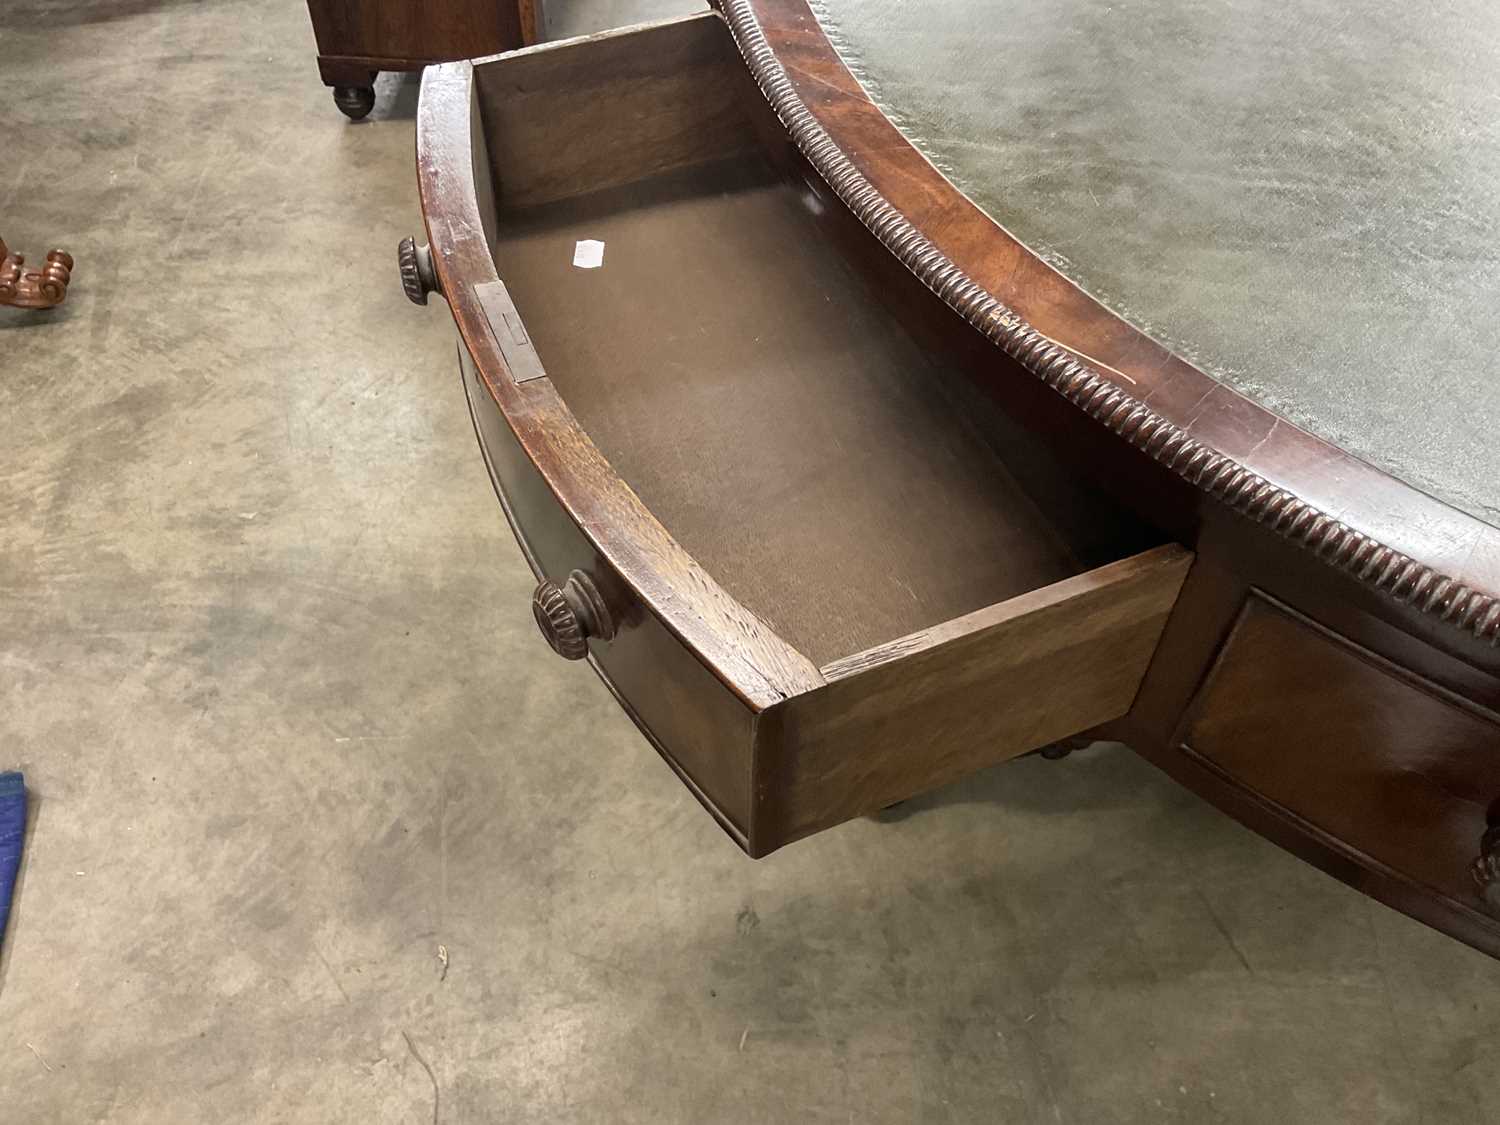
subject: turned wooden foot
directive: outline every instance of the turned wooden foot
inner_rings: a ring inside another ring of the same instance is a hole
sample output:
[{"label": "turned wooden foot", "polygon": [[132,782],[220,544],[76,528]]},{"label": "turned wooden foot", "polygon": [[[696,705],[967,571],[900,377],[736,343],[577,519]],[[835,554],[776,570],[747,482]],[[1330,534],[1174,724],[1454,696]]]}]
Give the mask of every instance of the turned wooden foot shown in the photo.
[{"label": "turned wooden foot", "polygon": [[1059,741],[1039,749],[1038,753],[1044,758],[1050,760],[1059,760],[1066,757],[1074,751],[1085,748],[1092,743],[1092,739],[1080,736],[1073,736]]},{"label": "turned wooden foot", "polygon": [[2,239],[0,239],[0,305],[31,309],[44,309],[58,305],[64,301],[74,265],[72,255],[58,248],[48,251],[44,268],[31,270],[24,269],[25,260],[23,255],[11,253]]},{"label": "turned wooden foot", "polygon": [[361,120],[370,113],[375,103],[375,94],[373,85],[340,85],[333,88],[334,100],[339,109],[352,120]]}]

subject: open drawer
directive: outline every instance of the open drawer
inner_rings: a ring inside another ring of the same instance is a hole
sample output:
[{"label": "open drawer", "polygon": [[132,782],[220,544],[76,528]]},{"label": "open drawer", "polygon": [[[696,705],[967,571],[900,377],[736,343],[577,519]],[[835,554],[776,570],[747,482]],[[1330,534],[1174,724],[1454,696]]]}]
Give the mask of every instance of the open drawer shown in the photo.
[{"label": "open drawer", "polygon": [[[970,401],[825,234],[818,217],[838,201],[767,153],[763,102],[746,78],[719,17],[705,16],[428,70],[419,111],[418,152],[424,214],[432,249],[403,247],[403,279],[415,300],[441,290],[460,328],[462,377],[485,458],[510,522],[540,582],[533,612],[557,652],[589,660],[662,755],[751,855],[1117,718],[1129,708],[1192,557],[1114,511],[1094,519],[1098,504],[1058,466]],[[589,266],[589,243],[602,243],[602,266]]]}]

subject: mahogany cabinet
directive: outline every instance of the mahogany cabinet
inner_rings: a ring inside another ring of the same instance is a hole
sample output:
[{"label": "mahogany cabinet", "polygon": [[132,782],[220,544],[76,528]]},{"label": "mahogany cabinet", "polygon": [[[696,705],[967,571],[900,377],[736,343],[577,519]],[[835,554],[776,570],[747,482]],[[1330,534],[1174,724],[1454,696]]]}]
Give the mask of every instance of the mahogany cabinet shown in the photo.
[{"label": "mahogany cabinet", "polygon": [[379,71],[412,71],[432,63],[496,53],[538,40],[539,0],[307,0],[318,49],[319,72],[325,84],[333,88],[335,104],[350,118],[357,120],[367,115],[374,105],[374,79]]}]

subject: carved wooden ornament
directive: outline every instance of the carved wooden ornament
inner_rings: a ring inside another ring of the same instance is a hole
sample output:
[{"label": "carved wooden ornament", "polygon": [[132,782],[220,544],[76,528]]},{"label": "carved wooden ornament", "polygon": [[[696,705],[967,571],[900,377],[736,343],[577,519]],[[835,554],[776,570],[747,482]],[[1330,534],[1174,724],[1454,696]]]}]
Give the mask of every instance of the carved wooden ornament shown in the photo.
[{"label": "carved wooden ornament", "polygon": [[45,266],[39,270],[24,269],[25,257],[11,252],[0,237],[0,304],[29,309],[44,309],[58,305],[64,300],[71,277],[74,261],[71,255],[59,248],[48,252]]}]

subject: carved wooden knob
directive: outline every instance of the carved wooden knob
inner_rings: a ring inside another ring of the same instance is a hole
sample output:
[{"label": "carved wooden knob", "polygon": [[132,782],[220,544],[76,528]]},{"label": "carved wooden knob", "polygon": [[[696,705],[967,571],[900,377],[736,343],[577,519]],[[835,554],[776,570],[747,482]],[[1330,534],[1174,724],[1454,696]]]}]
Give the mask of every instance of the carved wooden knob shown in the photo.
[{"label": "carved wooden knob", "polygon": [[575,569],[562,587],[549,580],[544,580],[537,586],[533,598],[533,615],[544,637],[555,652],[569,660],[579,660],[587,655],[589,638],[607,641],[615,635],[614,620],[597,588],[588,575]]},{"label": "carved wooden knob", "polygon": [[35,310],[49,308],[62,303],[65,298],[75,262],[71,255],[60,249],[49,250],[43,269],[25,270],[25,256],[10,252],[3,239],[0,239],[0,304]]},{"label": "carved wooden knob", "polygon": [[1481,894],[1489,905],[1500,909],[1500,824],[1488,828],[1481,838],[1480,853],[1471,866],[1471,871]]},{"label": "carved wooden knob", "polygon": [[64,300],[75,264],[73,257],[67,252],[60,249],[52,249],[47,253],[46,264],[37,280],[37,290],[49,304],[59,304]]},{"label": "carved wooden knob", "polygon": [[440,291],[432,263],[430,248],[425,244],[418,244],[411,236],[401,240],[398,249],[398,262],[404,294],[415,304],[426,305],[428,294]]}]

